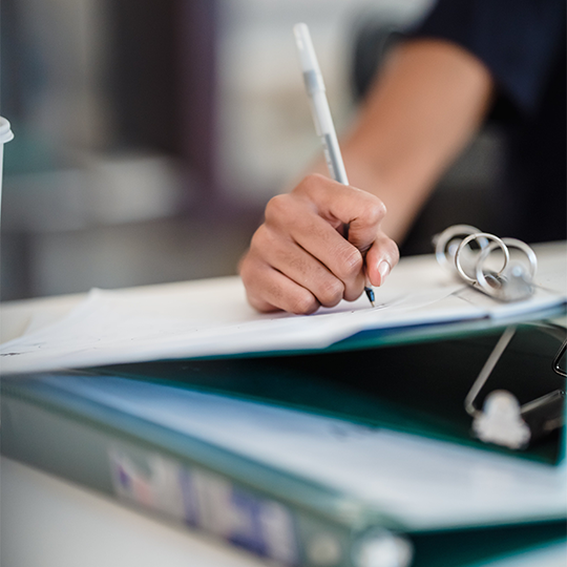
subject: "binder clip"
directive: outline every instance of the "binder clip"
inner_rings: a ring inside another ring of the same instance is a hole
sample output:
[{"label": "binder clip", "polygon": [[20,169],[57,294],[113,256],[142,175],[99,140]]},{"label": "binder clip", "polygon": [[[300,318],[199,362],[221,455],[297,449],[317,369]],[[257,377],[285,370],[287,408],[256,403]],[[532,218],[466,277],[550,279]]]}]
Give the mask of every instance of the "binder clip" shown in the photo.
[{"label": "binder clip", "polygon": [[433,239],[436,257],[439,264],[457,273],[465,282],[489,296],[501,301],[511,302],[528,298],[534,291],[534,279],[537,269],[537,258],[533,250],[523,241],[512,238],[500,238],[492,234],[483,232],[473,226],[463,224],[451,226]]},{"label": "binder clip", "polygon": [[[509,326],[502,334],[477,377],[465,399],[465,409],[473,418],[472,433],[483,442],[496,444],[515,450],[525,449],[531,443],[546,436],[553,431],[563,426],[565,413],[565,389],[557,389],[536,399],[521,405],[516,397],[508,390],[495,390],[488,394],[484,401],[482,410],[477,407],[475,403],[480,392],[516,332],[516,326]],[[563,341],[552,363],[552,367],[555,373],[563,377],[567,376],[563,366],[567,345],[564,328],[552,324],[538,323],[534,326]]]}]

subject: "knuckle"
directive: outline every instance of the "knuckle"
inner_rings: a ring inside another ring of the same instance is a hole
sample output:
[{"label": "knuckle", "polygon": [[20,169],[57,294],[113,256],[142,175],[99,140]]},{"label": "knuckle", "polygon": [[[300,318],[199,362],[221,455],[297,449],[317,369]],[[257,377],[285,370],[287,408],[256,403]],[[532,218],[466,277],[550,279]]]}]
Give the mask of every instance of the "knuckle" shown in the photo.
[{"label": "knuckle", "polygon": [[264,234],[265,234],[266,230],[265,224],[262,224],[257,228],[252,237],[251,241],[252,243],[256,243],[263,238]]},{"label": "knuckle", "polygon": [[312,188],[317,187],[323,182],[328,179],[322,175],[317,173],[311,173],[306,175],[303,179],[298,186],[298,189],[303,190],[303,189],[308,190]]},{"label": "knuckle", "polygon": [[252,264],[254,263],[254,253],[252,247],[250,248],[241,259],[238,265],[238,271],[243,280],[244,279],[247,278],[248,274],[252,268]]},{"label": "knuckle", "polygon": [[363,220],[365,224],[372,225],[378,224],[382,221],[385,216],[387,212],[385,204],[378,198],[372,195],[369,195],[370,198],[363,211],[361,215],[361,220]]},{"label": "knuckle", "polygon": [[323,282],[322,282],[317,293],[317,297],[322,305],[329,307],[337,305],[343,297],[345,289],[344,284],[339,280],[335,278],[328,278]]},{"label": "knuckle", "polygon": [[251,256],[246,256],[239,265],[239,274],[244,286],[248,293],[259,288],[257,283],[259,275],[262,270],[262,265],[258,260],[258,259]]},{"label": "knuckle", "polygon": [[354,285],[345,290],[344,297],[345,300],[350,302],[351,301],[355,301],[362,293],[363,289],[362,285],[354,286]]},{"label": "knuckle", "polygon": [[243,258],[242,259],[238,265],[238,272],[245,286],[246,286],[248,280],[249,266],[250,260],[248,255]]},{"label": "knuckle", "polygon": [[246,296],[248,302],[253,308],[262,313],[266,313],[276,311],[279,309],[272,305],[257,294],[252,291],[247,290]]},{"label": "knuckle", "polygon": [[250,249],[248,256],[253,255],[257,255],[262,256],[263,251],[271,245],[273,239],[273,235],[271,231],[267,228],[265,224],[262,224],[255,232],[251,238]]},{"label": "knuckle", "polygon": [[289,307],[285,310],[295,314],[309,314],[314,312],[319,308],[319,303],[311,293],[306,290],[295,293],[293,297],[289,298]]},{"label": "knuckle", "polygon": [[273,197],[269,200],[266,206],[265,211],[265,219],[267,223],[273,223],[278,221],[276,220],[287,214],[288,208],[289,195],[285,194],[281,194]]},{"label": "knuckle", "polygon": [[362,270],[363,264],[363,259],[362,255],[358,249],[352,247],[339,256],[338,272],[337,275],[343,281],[352,279]]},{"label": "knuckle", "polygon": [[322,175],[317,173],[312,173],[305,176],[299,184],[294,189],[292,193],[303,199],[306,199],[310,201],[314,200],[317,201],[322,193],[326,191],[327,186],[330,181],[329,179]]}]

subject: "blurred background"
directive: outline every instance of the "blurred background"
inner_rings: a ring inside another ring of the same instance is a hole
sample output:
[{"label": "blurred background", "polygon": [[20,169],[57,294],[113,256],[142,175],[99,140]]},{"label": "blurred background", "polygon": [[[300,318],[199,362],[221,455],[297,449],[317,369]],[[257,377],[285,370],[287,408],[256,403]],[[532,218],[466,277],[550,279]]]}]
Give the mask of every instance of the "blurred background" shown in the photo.
[{"label": "blurred background", "polygon": [[[3,0],[1,24],[1,114],[10,120],[15,137],[5,148],[1,232],[1,300],[87,291],[92,287],[111,288],[235,274],[238,260],[261,219],[266,200],[285,189],[321,151],[309,111],[292,35],[292,25],[301,20],[309,24],[326,83],[330,105],[339,132],[349,121],[365,83],[382,58],[391,34],[421,19],[432,0],[71,0]],[[499,142],[497,131],[484,130],[444,178],[402,249],[405,254],[429,252],[431,235],[456,221],[445,213],[465,203],[469,212],[476,207],[480,218],[491,210],[482,199],[498,176]]]}]

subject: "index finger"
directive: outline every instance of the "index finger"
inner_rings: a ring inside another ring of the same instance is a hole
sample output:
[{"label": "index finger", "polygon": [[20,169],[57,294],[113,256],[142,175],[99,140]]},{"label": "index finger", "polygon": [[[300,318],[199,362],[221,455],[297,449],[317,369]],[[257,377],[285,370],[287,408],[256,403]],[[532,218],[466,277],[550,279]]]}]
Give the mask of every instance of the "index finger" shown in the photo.
[{"label": "index finger", "polygon": [[360,251],[364,251],[370,248],[376,237],[379,226],[386,213],[386,208],[383,202],[375,195],[351,186],[341,184],[318,174],[312,174],[304,179],[295,190],[299,195],[303,195],[311,201],[317,208],[318,214],[338,229],[340,225],[348,225],[348,241]]}]

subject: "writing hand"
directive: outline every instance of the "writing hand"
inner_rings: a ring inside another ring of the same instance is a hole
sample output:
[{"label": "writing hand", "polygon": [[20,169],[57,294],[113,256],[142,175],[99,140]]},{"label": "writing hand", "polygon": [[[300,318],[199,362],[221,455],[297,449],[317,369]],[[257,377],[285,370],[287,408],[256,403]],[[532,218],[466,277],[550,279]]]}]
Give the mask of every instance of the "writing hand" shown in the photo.
[{"label": "writing hand", "polygon": [[[399,253],[396,244],[381,231],[380,226],[386,212],[385,206],[376,196],[356,188],[344,185],[317,174],[313,174],[306,177],[291,193],[279,195],[270,200],[265,211],[265,221],[254,234],[250,247],[240,264],[240,271],[249,302],[254,308],[264,312],[279,310],[300,314],[312,313],[321,306],[332,307],[342,299],[353,301],[361,295],[365,284],[365,271],[373,286],[380,286],[390,271],[398,263]],[[342,236],[345,225],[349,227],[347,240]]]}]

